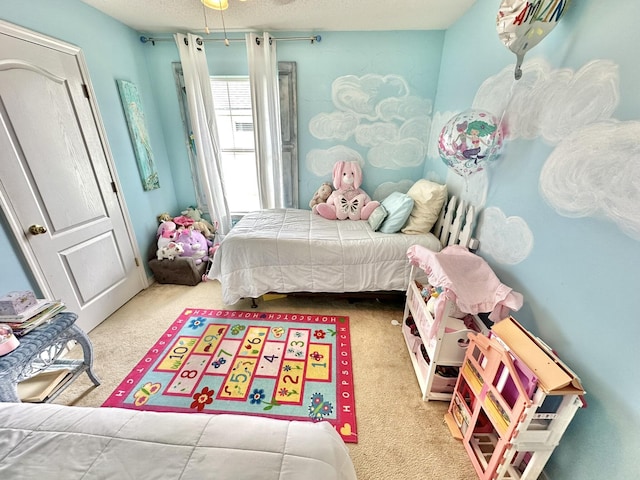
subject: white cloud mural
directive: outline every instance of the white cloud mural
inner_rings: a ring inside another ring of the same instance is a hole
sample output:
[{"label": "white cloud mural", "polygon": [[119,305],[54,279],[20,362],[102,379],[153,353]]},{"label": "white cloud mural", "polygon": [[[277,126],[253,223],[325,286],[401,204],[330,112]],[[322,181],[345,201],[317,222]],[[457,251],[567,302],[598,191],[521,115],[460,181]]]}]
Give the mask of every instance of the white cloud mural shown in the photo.
[{"label": "white cloud mural", "polygon": [[590,216],[605,217],[616,224],[625,233],[635,239],[640,240],[640,122],[611,122],[595,123],[575,131],[558,145],[544,164],[539,181],[540,192],[545,199],[559,214],[569,217],[579,217]]},{"label": "white cloud mural", "polygon": [[402,77],[395,75],[382,76],[377,74],[368,74],[361,77],[350,75],[337,78],[332,85],[332,100],[337,109],[345,112],[349,112],[372,121],[378,119],[377,107],[382,101],[394,97],[405,97],[409,95],[409,88],[406,82]]},{"label": "white cloud mural", "polygon": [[[541,139],[556,148],[545,161],[539,179],[539,189],[544,199],[561,215],[568,217],[594,216],[609,219],[630,237],[640,240],[640,190],[637,180],[640,176],[640,150],[637,145],[640,134],[640,122],[620,122],[612,117],[620,100],[618,65],[608,60],[593,60],[576,71],[569,69],[553,69],[543,58],[534,58],[523,65],[523,78],[515,82],[511,65],[483,83],[476,94],[472,108],[487,110],[501,117],[506,108],[505,119],[509,139]],[[478,226],[477,233],[481,241],[481,249],[494,257],[499,263],[518,263],[528,255],[533,245],[533,236],[525,221],[519,217],[506,217],[499,208],[489,207],[484,211],[487,215]],[[429,157],[438,159],[437,138],[442,127],[456,112],[437,112],[433,115],[431,137],[429,141]],[[446,184],[453,186],[461,181],[457,175],[450,172]],[[505,236],[496,225],[512,231]],[[468,188],[477,177],[477,173],[470,177]]]},{"label": "white cloud mural", "polygon": [[482,252],[490,255],[498,262],[504,264],[518,264],[529,255],[533,247],[534,237],[526,222],[521,217],[513,216],[507,218],[499,208],[489,207],[481,212],[478,223],[477,234]]},{"label": "white cloud mural", "polygon": [[508,137],[531,139],[541,137],[550,144],[556,144],[573,131],[591,123],[610,118],[619,102],[618,74],[618,66],[610,60],[593,60],[575,72],[569,69],[552,69],[544,59],[538,57],[526,62],[523,66],[523,77],[516,82],[513,78],[513,66],[506,67],[498,74],[485,80],[476,93],[472,108],[486,110],[500,117],[507,107],[505,118],[508,128]]},{"label": "white cloud mural", "polygon": [[394,169],[398,169],[406,167],[413,167],[420,166],[424,161],[426,154],[426,145],[417,139],[413,138],[404,138],[394,142],[384,142],[370,149],[367,155],[370,164],[379,168]]},{"label": "white cloud mural", "polygon": [[345,141],[354,133],[358,124],[358,118],[350,113],[344,112],[332,112],[330,113],[322,113],[317,115],[310,121],[309,126],[310,133],[315,137],[321,139],[335,139]]},{"label": "white cloud mural", "polygon": [[[309,124],[309,131],[316,139],[346,141],[352,138],[356,144],[367,149],[366,157],[369,163],[375,167],[394,170],[422,165],[426,157],[431,123],[432,104],[431,100],[412,95],[405,79],[397,75],[388,75],[368,74],[361,77],[350,75],[337,78],[332,85],[332,100],[337,112],[321,113],[312,118]],[[307,164],[311,166],[318,152],[314,151],[314,156],[307,155]],[[315,173],[320,167],[313,166],[309,169]]]},{"label": "white cloud mural", "polygon": [[326,150],[316,149],[310,151],[306,157],[307,169],[319,177],[323,177],[327,175],[332,176],[333,168],[334,164],[338,161],[356,161],[362,166],[364,162],[361,155],[357,151],[342,145],[337,145]]}]

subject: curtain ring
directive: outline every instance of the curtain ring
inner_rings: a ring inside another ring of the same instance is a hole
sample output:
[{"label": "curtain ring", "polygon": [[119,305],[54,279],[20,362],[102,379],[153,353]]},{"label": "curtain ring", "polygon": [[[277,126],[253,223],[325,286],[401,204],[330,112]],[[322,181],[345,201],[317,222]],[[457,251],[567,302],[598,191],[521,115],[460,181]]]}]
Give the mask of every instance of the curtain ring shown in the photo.
[{"label": "curtain ring", "polygon": [[259,46],[260,44],[260,38],[256,36],[255,40],[257,45]]},{"label": "curtain ring", "polygon": [[196,40],[196,44],[200,46],[204,45],[203,44],[203,41],[201,37],[197,37]]},{"label": "curtain ring", "polygon": [[183,40],[186,46],[190,45],[189,44],[187,37],[184,37]]},{"label": "curtain ring", "polygon": [[271,37],[269,37],[269,45],[271,46],[273,43],[273,38]]}]

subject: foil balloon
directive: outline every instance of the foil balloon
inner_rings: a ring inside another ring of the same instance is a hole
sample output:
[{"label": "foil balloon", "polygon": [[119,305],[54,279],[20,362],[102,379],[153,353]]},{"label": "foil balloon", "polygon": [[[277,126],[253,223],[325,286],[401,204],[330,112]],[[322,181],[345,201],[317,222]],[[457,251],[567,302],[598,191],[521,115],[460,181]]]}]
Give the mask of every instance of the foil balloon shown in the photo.
[{"label": "foil balloon", "polygon": [[492,114],[483,110],[471,109],[452,117],[443,128],[439,136],[438,148],[441,159],[454,171],[465,178],[474,173],[483,170],[488,162],[497,158],[503,141],[503,130],[497,118]]},{"label": "foil balloon", "polygon": [[515,80],[520,79],[522,74],[521,67],[525,53],[538,44],[557,24],[565,12],[570,0],[502,0],[496,20],[499,39],[517,56],[515,72]]}]

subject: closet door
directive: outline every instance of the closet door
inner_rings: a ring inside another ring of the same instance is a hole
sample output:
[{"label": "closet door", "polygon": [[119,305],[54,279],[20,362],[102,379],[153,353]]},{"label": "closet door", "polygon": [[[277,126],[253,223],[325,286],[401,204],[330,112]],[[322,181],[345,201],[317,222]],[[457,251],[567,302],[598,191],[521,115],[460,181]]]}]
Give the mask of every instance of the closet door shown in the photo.
[{"label": "closet door", "polygon": [[3,210],[37,282],[46,296],[64,301],[68,309],[77,313],[79,326],[89,331],[142,289],[146,284],[135,254],[135,247],[126,224],[124,207],[117,192],[115,177],[108,160],[109,153],[80,49],[5,23],[0,23],[0,150],[4,159],[0,163],[0,191]]}]

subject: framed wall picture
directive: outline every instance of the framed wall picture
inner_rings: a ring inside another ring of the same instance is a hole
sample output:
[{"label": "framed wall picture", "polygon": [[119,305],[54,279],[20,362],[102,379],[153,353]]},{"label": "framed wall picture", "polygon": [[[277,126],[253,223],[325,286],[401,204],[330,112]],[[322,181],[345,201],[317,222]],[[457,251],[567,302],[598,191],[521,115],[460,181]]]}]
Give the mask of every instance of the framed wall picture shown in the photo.
[{"label": "framed wall picture", "polygon": [[116,80],[117,84],[136,158],[137,165],[141,178],[143,187],[146,192],[160,187],[158,176],[150,143],[141,101],[136,85],[131,82],[124,80]]}]

